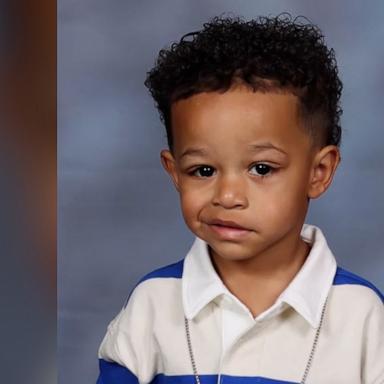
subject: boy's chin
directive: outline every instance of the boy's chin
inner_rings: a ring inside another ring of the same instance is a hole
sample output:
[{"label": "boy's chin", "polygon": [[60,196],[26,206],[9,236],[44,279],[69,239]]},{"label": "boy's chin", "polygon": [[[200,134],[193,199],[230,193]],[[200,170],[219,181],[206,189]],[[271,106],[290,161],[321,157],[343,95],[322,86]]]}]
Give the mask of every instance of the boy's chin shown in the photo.
[{"label": "boy's chin", "polygon": [[208,247],[210,256],[225,261],[246,261],[252,259],[262,252],[262,249],[259,249],[259,247],[249,247],[249,244],[244,244],[232,242],[221,242],[218,244],[215,242],[208,243]]}]

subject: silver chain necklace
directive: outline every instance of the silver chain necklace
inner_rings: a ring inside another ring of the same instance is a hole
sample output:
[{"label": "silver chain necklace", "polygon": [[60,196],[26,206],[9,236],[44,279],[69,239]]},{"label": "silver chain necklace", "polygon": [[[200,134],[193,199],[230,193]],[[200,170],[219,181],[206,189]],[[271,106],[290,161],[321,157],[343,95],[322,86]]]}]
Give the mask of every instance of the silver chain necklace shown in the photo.
[{"label": "silver chain necklace", "polygon": [[[303,376],[299,384],[305,384],[313,359],[316,348],[318,341],[326,307],[327,299],[326,299],[324,304],[322,310],[319,326],[317,327],[316,332],[309,357],[306,366]],[[184,316],[185,322],[185,329],[187,340],[190,358],[194,376],[196,384],[201,384],[199,375],[197,369],[196,364],[193,353],[188,319]]]}]

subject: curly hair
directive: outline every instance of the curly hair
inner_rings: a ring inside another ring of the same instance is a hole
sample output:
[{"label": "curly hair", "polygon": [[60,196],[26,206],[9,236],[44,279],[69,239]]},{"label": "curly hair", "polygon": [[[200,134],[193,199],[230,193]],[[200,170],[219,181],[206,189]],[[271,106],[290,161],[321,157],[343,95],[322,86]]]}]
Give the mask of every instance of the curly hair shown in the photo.
[{"label": "curly hair", "polygon": [[168,48],[160,50],[154,67],[148,72],[144,83],[154,99],[162,121],[165,125],[169,148],[173,151],[173,139],[171,125],[171,103],[198,93],[215,91],[225,92],[237,81],[244,83],[254,91],[268,92],[282,90],[295,94],[299,100],[299,112],[304,126],[320,145],[340,145],[341,135],[341,127],[339,122],[342,111],[339,105],[342,87],[333,50],[326,47],[324,37],[318,27],[310,23],[303,24],[296,18],[292,20],[292,16],[286,13],[273,17],[260,17],[246,22],[239,17],[215,17],[204,24],[202,30],[188,33]]}]

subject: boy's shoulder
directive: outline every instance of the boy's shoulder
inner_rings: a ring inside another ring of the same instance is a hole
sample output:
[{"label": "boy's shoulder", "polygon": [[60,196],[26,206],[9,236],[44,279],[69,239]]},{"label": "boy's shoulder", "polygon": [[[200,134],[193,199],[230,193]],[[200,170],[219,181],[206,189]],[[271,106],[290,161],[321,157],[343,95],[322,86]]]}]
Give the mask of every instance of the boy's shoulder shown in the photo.
[{"label": "boy's shoulder", "polygon": [[183,274],[184,264],[184,258],[178,261],[155,269],[141,277],[131,291],[125,303],[124,308],[125,308],[134,295],[136,300],[144,297],[164,295],[166,291],[169,291],[169,288],[176,284],[178,288]]},{"label": "boy's shoulder", "polygon": [[371,282],[364,278],[348,270],[338,266],[334,277],[333,284],[334,288],[338,291],[342,291],[345,298],[352,300],[356,304],[360,298],[363,300],[372,300],[376,301],[378,300],[384,303],[384,296],[382,292]]},{"label": "boy's shoulder", "polygon": [[[348,289],[354,294],[360,291],[364,295],[372,295],[378,297],[384,304],[384,296],[380,289],[371,282],[359,275],[339,266],[337,266],[336,272],[333,281],[333,286],[342,286],[347,287],[354,286]],[[146,283],[155,281],[161,283],[170,279],[181,279],[183,275],[185,257],[178,261],[155,269],[141,277],[131,292],[131,295],[139,286],[141,290],[151,290],[156,287],[157,284],[144,284]]]},{"label": "boy's shoulder", "polygon": [[[185,258],[178,261],[155,269],[141,277],[130,293],[125,303],[124,309],[131,300],[142,305],[146,303],[151,307],[153,306],[158,307],[160,301],[164,303],[170,301],[175,305],[175,300],[180,300],[182,279],[184,270]],[[367,306],[366,310],[373,306],[381,306],[384,302],[384,296],[380,289],[371,282],[359,275],[339,266],[337,266],[333,281],[333,294],[342,307],[346,309],[360,304],[362,309]]]},{"label": "boy's shoulder", "polygon": [[181,278],[182,276],[184,265],[184,258],[176,262],[160,267],[148,273],[141,278],[137,284],[138,285],[147,280],[153,279],[156,278]]}]

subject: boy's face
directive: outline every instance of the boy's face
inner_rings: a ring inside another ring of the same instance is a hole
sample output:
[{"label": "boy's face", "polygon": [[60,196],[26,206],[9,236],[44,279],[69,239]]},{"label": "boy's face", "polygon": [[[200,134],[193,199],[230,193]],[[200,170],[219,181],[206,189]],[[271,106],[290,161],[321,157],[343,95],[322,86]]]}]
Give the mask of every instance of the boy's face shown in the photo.
[{"label": "boy's face", "polygon": [[176,102],[172,106],[172,124],[174,143],[173,155],[167,150],[162,151],[161,156],[163,165],[172,178],[179,193],[183,215],[187,225],[194,234],[207,242],[218,256],[228,260],[244,260],[254,257],[272,249],[281,250],[283,245],[290,241],[298,241],[307,210],[308,199],[318,197],[329,185],[339,160],[337,147],[331,146],[320,149],[313,145],[311,137],[300,125],[296,97],[289,93],[267,93],[253,92],[243,87],[238,87],[221,94],[217,92],[201,93]]}]

